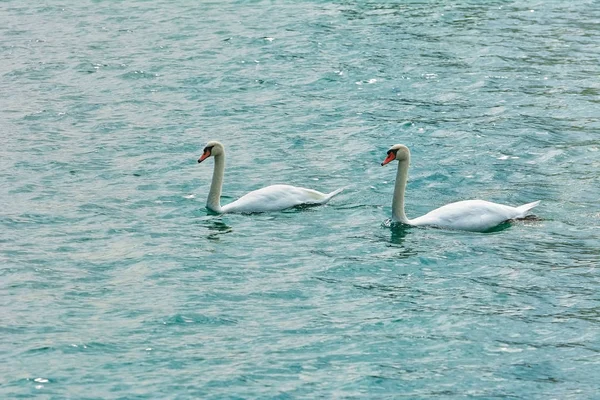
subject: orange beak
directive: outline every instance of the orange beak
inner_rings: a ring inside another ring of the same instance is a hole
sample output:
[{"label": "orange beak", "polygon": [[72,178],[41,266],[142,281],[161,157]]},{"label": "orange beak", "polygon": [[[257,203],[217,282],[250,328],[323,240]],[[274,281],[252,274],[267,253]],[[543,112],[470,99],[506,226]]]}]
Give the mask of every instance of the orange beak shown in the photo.
[{"label": "orange beak", "polygon": [[208,150],[205,150],[202,156],[198,159],[198,163],[200,163],[206,159],[206,158],[210,157],[211,154],[210,149],[206,149]]},{"label": "orange beak", "polygon": [[396,154],[394,152],[390,151],[385,159],[381,164],[383,166],[394,160],[396,158]]}]

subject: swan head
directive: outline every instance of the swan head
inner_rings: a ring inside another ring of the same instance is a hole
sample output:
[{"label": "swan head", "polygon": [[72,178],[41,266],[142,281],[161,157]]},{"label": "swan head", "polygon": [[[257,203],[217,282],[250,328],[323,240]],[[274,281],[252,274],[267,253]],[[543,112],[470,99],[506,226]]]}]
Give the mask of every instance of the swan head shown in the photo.
[{"label": "swan head", "polygon": [[383,166],[394,160],[396,160],[400,162],[404,161],[408,161],[410,158],[410,152],[408,148],[404,145],[400,144],[396,144],[390,148],[387,152],[387,156],[381,164]]},{"label": "swan head", "polygon": [[219,156],[224,154],[224,147],[220,142],[216,141],[209,141],[204,148],[202,156],[198,159],[198,163],[200,163],[206,159],[212,156]]}]

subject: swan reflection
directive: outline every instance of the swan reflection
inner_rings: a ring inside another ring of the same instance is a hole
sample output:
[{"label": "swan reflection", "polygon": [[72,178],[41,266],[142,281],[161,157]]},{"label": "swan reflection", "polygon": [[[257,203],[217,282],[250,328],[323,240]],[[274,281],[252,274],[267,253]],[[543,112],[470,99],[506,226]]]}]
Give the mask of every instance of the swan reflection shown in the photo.
[{"label": "swan reflection", "polygon": [[391,221],[393,220],[388,219],[382,223],[382,226],[389,229],[390,233],[390,238],[385,240],[389,243],[389,247],[399,248],[401,251],[396,255],[401,258],[406,258],[411,257],[417,255],[417,251],[413,248],[408,246],[405,241],[408,236],[413,230],[418,229],[402,223]]},{"label": "swan reflection", "polygon": [[208,232],[207,238],[210,240],[220,240],[219,236],[228,233],[233,232],[233,228],[222,221],[218,219],[211,219],[209,220],[203,221],[203,225],[207,227],[209,234]]}]

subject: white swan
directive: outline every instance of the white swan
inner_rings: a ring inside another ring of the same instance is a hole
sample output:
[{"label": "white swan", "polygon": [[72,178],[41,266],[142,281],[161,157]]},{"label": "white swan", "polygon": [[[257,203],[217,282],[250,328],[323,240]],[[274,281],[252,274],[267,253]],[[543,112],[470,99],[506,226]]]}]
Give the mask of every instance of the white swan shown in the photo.
[{"label": "white swan", "polygon": [[315,190],[287,185],[272,185],[248,193],[232,203],[221,206],[220,201],[224,174],[225,160],[225,152],[224,147],[219,141],[209,141],[204,149],[202,155],[198,160],[198,164],[211,156],[215,159],[212,181],[207,201],[207,208],[217,213],[253,213],[278,211],[300,205],[318,205],[327,203],[332,197],[341,192],[343,188],[339,189],[327,194],[322,193]]},{"label": "white swan", "polygon": [[398,144],[389,148],[386,159],[380,164],[383,166],[394,160],[399,160],[392,205],[392,217],[393,221],[415,226],[433,226],[452,229],[481,232],[486,231],[508,220],[525,217],[528,211],[538,205],[540,200],[517,207],[513,207],[481,200],[470,200],[451,203],[434,210],[420,217],[410,220],[406,217],[404,209],[404,197],[410,160],[410,151],[406,146]]}]

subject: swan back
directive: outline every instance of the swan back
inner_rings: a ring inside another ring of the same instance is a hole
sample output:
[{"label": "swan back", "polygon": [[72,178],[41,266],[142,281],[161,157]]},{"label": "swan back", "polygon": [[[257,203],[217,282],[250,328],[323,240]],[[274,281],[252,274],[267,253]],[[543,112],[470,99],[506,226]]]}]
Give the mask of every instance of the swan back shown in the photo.
[{"label": "swan back", "polygon": [[248,193],[241,197],[237,200],[222,207],[222,212],[251,213],[278,211],[301,205],[314,205],[325,204],[334,196],[343,190],[342,188],[328,194],[322,193],[316,190],[288,185],[277,184],[265,187]]},{"label": "swan back", "polygon": [[519,213],[517,209],[513,207],[482,200],[467,200],[448,204],[434,210],[420,217],[410,220],[410,225],[421,226],[427,225],[451,229],[471,231],[484,231],[492,228],[506,221],[517,217]]},{"label": "swan back", "polygon": [[483,232],[489,230],[506,221],[525,217],[528,211],[539,203],[539,201],[518,207],[514,207],[483,200],[466,200],[447,204],[420,217],[410,220],[410,225],[421,226],[433,226],[451,229],[479,232]]}]

